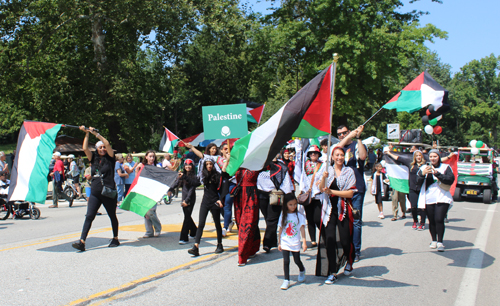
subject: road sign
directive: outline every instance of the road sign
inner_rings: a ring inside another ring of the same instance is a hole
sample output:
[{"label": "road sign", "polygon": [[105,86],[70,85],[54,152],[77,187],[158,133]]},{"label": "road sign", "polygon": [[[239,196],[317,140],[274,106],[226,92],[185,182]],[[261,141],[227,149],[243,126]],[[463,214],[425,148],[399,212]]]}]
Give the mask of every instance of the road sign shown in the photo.
[{"label": "road sign", "polygon": [[231,104],[233,105],[210,106],[205,106],[202,108],[203,118],[204,135],[205,139],[217,139],[240,138],[246,136],[248,133],[248,126],[246,106],[245,104]]},{"label": "road sign", "polygon": [[387,124],[387,139],[398,139],[399,141],[400,133],[400,125],[398,124]]}]

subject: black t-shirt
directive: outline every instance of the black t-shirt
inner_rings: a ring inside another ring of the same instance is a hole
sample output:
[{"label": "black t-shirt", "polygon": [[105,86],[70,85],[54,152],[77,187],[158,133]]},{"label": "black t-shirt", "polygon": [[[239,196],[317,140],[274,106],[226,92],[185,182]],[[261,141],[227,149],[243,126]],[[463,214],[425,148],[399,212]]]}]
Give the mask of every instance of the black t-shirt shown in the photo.
[{"label": "black t-shirt", "polygon": [[[358,191],[358,193],[365,193],[365,191],[364,168],[365,160],[357,159],[356,158],[357,145],[358,145],[357,141],[353,141],[349,146],[344,147],[345,151],[345,165],[353,169],[356,179],[356,188]],[[363,145],[366,151],[367,150],[365,145]]]},{"label": "black t-shirt", "polygon": [[[338,217],[338,196],[332,196],[334,197],[330,197],[330,199],[332,206],[332,211],[331,213]],[[339,188],[337,183],[337,179],[335,178],[331,184],[329,188],[330,189],[337,191],[339,191]]]},{"label": "black t-shirt", "polygon": [[103,156],[99,156],[97,152],[92,152],[92,157],[90,161],[91,163],[91,172],[92,178],[91,189],[102,190],[102,186],[100,177],[96,176],[98,172],[102,175],[104,184],[106,187],[116,188],[114,180],[114,173],[115,159],[107,154]]}]

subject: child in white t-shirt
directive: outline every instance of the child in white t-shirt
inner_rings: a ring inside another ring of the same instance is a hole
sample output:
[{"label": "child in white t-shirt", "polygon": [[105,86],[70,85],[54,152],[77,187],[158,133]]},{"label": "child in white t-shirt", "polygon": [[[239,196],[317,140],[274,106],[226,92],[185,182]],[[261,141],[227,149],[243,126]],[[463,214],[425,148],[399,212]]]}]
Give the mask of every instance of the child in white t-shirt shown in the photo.
[{"label": "child in white t-shirt", "polygon": [[285,202],[278,222],[279,230],[279,241],[278,250],[282,251],[284,263],[284,270],[285,278],[283,283],[281,289],[285,290],[289,288],[290,284],[289,268],[290,264],[290,251],[292,254],[295,262],[299,268],[299,273],[298,282],[305,282],[305,269],[300,259],[301,240],[304,253],[307,249],[305,234],[305,227],[306,221],[304,215],[297,212],[297,200],[294,194],[285,194]]}]

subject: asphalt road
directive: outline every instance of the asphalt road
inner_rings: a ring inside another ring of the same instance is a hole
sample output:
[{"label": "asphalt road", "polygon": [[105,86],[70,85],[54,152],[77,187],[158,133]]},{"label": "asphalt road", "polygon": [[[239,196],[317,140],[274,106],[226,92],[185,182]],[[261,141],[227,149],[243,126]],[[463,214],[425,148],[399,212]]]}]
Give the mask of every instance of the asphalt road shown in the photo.
[{"label": "asphalt road", "polygon": [[[96,217],[88,239],[86,252],[76,252],[70,245],[79,238],[86,210],[86,203],[78,200],[71,209],[63,201],[58,209],[49,209],[47,205],[37,205],[41,210],[41,219],[0,220],[0,269],[4,294],[0,298],[0,305],[176,305],[180,304],[203,305],[286,305],[310,305],[320,303],[343,305],[498,305],[500,300],[500,267],[496,259],[500,254],[500,224],[497,204],[486,205],[478,202],[457,202],[450,211],[445,236],[446,251],[441,253],[429,249],[430,237],[428,230],[422,232],[411,230],[412,218],[392,222],[391,202],[384,202],[386,219],[380,220],[372,197],[368,195],[365,200],[362,254],[361,261],[355,264],[353,274],[349,277],[342,275],[334,285],[324,285],[324,278],[314,276],[316,249],[310,249],[301,255],[307,271],[306,283],[296,284],[298,269],[292,261],[291,268],[292,286],[286,291],[280,290],[283,274],[281,254],[275,249],[268,255],[262,251],[244,267],[237,267],[237,236],[233,232],[222,241],[227,251],[219,255],[213,254],[217,242],[213,222],[206,227],[200,250],[201,256],[193,259],[186,251],[193,245],[178,245],[182,216],[179,200],[158,207],[158,214],[163,225],[163,233],[159,238],[143,239],[144,229],[143,218],[129,212],[119,210],[121,247],[107,248],[112,235],[109,220],[102,207],[103,215]],[[198,209],[202,194],[197,191]],[[197,208],[193,220],[198,221]],[[259,226],[264,229],[262,217]]]}]

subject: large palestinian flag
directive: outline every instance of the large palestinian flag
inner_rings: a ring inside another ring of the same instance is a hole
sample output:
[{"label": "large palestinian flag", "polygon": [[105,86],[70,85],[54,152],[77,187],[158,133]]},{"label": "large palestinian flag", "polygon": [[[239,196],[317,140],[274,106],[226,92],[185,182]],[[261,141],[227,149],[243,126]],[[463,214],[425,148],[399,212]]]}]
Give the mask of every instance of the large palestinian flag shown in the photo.
[{"label": "large palestinian flag", "polygon": [[160,143],[159,151],[167,152],[172,154],[174,149],[179,141],[179,138],[174,134],[166,128],[165,127],[165,132]]},{"label": "large palestinian flag", "polygon": [[296,137],[313,138],[323,135],[328,135],[331,131],[331,117],[330,106],[332,66],[329,66],[306,85],[298,92],[276,113],[265,123],[248,135],[235,142],[235,144],[231,152],[231,157],[227,171],[232,176],[240,167],[252,170],[260,170],[271,161],[292,136]]},{"label": "large palestinian flag", "polygon": [[148,210],[152,208],[167,192],[174,184],[178,175],[177,171],[167,170],[159,167],[147,165],[145,165],[136,176],[130,188],[128,193],[119,208],[137,213],[138,215],[145,216]]},{"label": "large palestinian flag", "polygon": [[396,109],[398,113],[403,111],[412,113],[433,104],[435,112],[428,119],[432,119],[449,110],[449,105],[447,104],[448,96],[448,91],[446,90],[433,79],[428,72],[422,72],[422,73],[384,105],[383,108],[388,109]]},{"label": "large palestinian flag", "polygon": [[[409,167],[413,159],[413,153],[406,153],[390,152],[399,157],[397,160],[393,159],[390,155],[386,154],[384,156],[385,166],[386,170],[386,174],[390,181],[390,186],[395,190],[405,193],[409,193]],[[450,189],[451,194],[453,195],[456,187],[458,174],[457,165],[458,157],[455,153],[452,158],[443,163],[450,165],[455,176],[455,181],[452,185]],[[428,155],[424,153],[424,159],[428,161]]]},{"label": "large palestinian flag", "polygon": [[19,133],[15,160],[12,168],[11,181],[8,199],[10,201],[26,201],[44,204],[46,199],[48,183],[47,177],[49,172],[49,167],[55,146],[55,138],[61,127],[61,124],[50,123],[30,121],[24,121],[23,125]]},{"label": "large palestinian flag", "polygon": [[265,104],[260,104],[255,102],[247,101],[239,98],[238,103],[244,103],[246,104],[247,114],[247,121],[253,123],[260,123],[265,106]]}]

